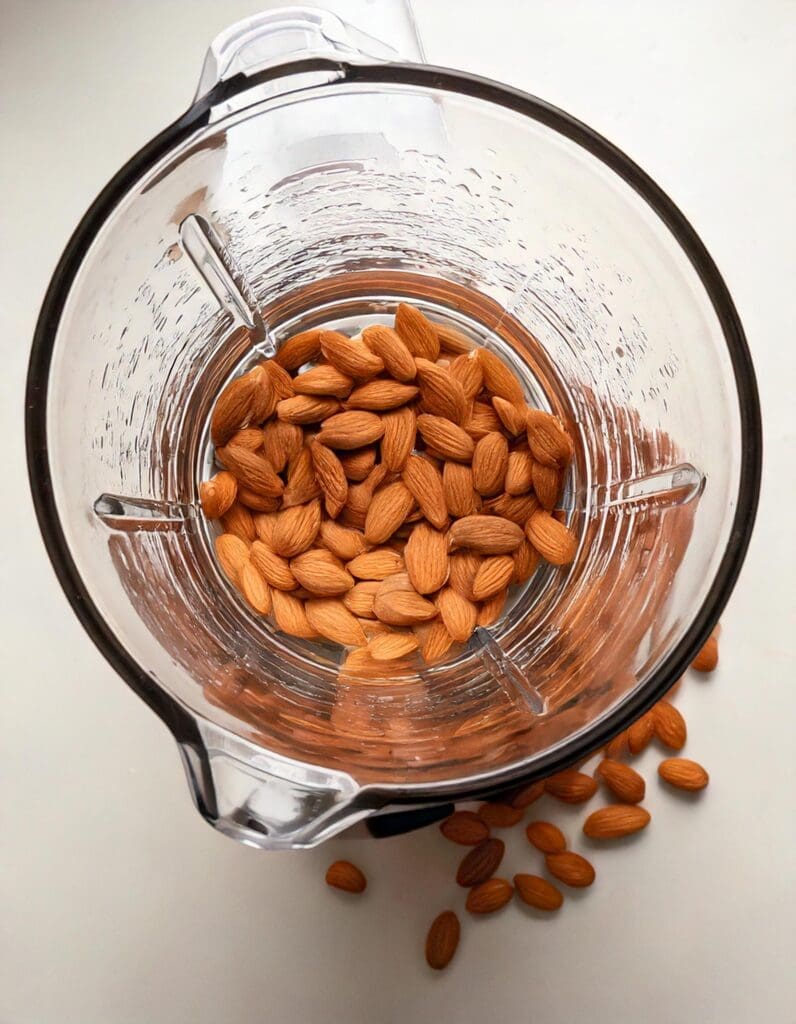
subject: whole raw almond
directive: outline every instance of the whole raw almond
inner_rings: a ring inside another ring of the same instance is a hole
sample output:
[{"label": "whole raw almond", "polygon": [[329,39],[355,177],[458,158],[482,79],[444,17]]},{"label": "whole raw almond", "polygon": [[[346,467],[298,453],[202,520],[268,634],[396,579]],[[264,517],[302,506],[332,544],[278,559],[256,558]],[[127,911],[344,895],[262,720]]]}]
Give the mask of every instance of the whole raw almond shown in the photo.
[{"label": "whole raw almond", "polygon": [[319,635],[309,622],[305,610],[304,602],[291,593],[276,589],[272,589],[273,614],[277,627],[283,632],[296,637],[307,639],[316,639]]},{"label": "whole raw almond", "polygon": [[426,938],[425,953],[427,963],[432,969],[439,970],[444,969],[451,961],[459,944],[460,934],[460,925],[457,915],[451,910],[446,910],[437,916],[432,923]]},{"label": "whole raw almond", "polygon": [[476,445],[472,461],[473,485],[476,491],[483,496],[493,496],[502,492],[508,464],[508,443],[503,433],[489,432],[480,439]]},{"label": "whole raw almond", "polygon": [[241,447],[228,446],[215,449],[217,456],[226,468],[237,478],[238,482],[253,491],[271,497],[280,497],[284,489],[284,484],[264,455]]},{"label": "whole raw almond", "polygon": [[445,418],[459,424],[463,424],[468,412],[468,402],[461,383],[444,368],[426,359],[418,358],[416,362],[420,393],[424,412]]},{"label": "whole raw almond", "polygon": [[384,432],[381,442],[381,452],[383,463],[388,470],[401,472],[415,444],[416,434],[416,415],[413,409],[405,408],[385,414],[382,418]]},{"label": "whole raw almond", "polygon": [[543,509],[538,509],[528,519],[525,530],[528,540],[544,559],[551,564],[558,566],[569,564],[574,560],[577,550],[577,538],[572,531],[552,517],[549,512]]},{"label": "whole raw almond", "polygon": [[570,438],[557,419],[549,413],[536,409],[528,409],[526,416],[526,427],[528,444],[535,461],[556,469],[563,469],[572,457],[573,446]]},{"label": "whole raw almond", "polygon": [[444,500],[449,514],[453,517],[458,518],[476,513],[480,506],[480,498],[473,487],[473,475],[471,466],[461,463],[446,461],[442,472]]},{"label": "whole raw almond", "polygon": [[673,750],[680,751],[685,744],[687,736],[687,729],[685,721],[680,712],[669,701],[663,700],[657,703],[652,710],[654,729],[656,737],[666,746]]},{"label": "whole raw almond", "polygon": [[297,582],[290,568],[288,561],[276,553],[261,541],[257,539],[251,546],[251,558],[255,566],[271,587],[281,591],[288,591],[297,588]]},{"label": "whole raw almond", "polygon": [[237,498],[239,503],[247,508],[254,513],[273,512],[277,510],[283,503],[282,499],[275,497],[269,497],[250,490],[244,487],[238,487]]},{"label": "whole raw almond", "polygon": [[512,436],[516,437],[524,433],[526,429],[526,421],[527,407],[526,402],[514,403],[497,396],[492,398],[492,406],[506,431]]},{"label": "whole raw almond", "polygon": [[449,585],[458,593],[469,601],[475,601],[473,590],[474,580],[483,561],[482,557],[471,551],[464,550],[453,553],[449,559],[450,570],[449,575]]},{"label": "whole raw almond", "polygon": [[478,611],[477,624],[482,627],[487,627],[492,625],[499,619],[502,614],[508,594],[508,590],[504,589],[481,603]]},{"label": "whole raw almond", "polygon": [[505,492],[512,496],[527,494],[533,486],[532,480],[533,460],[529,452],[525,451],[512,451],[508,456],[505,480]]},{"label": "whole raw almond", "polygon": [[247,427],[239,430],[234,434],[228,443],[236,446],[248,448],[253,451],[257,451],[263,445],[263,430],[258,427]]},{"label": "whole raw almond", "polygon": [[650,711],[642,716],[627,729],[627,743],[630,754],[639,755],[650,743],[654,735],[655,729],[653,714]]},{"label": "whole raw almond", "polygon": [[258,513],[253,516],[257,538],[273,550],[273,536],[279,516],[278,512],[271,512],[269,513]]},{"label": "whole raw almond", "polygon": [[407,303],[400,303],[397,309],[395,317],[395,329],[410,352],[413,356],[435,361],[439,356],[440,343],[436,328],[419,310]]},{"label": "whole raw almond", "polygon": [[622,803],[603,807],[591,813],[584,822],[583,829],[584,834],[593,839],[603,840],[621,838],[639,831],[646,827],[651,819],[649,813],[643,808],[632,804]]},{"label": "whole raw almond", "polygon": [[365,480],[374,468],[376,461],[376,449],[372,447],[367,447],[361,449],[343,453],[339,458],[347,479],[354,482],[361,482]]},{"label": "whole raw almond", "polygon": [[458,329],[450,325],[435,323],[434,325],[440,345],[441,349],[448,353],[456,355],[464,353],[468,353],[474,350],[474,342]]},{"label": "whole raw almond", "polygon": [[320,338],[321,350],[325,358],[341,372],[355,379],[362,380],[372,378],[383,371],[384,365],[382,360],[360,341],[354,340],[337,331],[322,331]]},{"label": "whole raw almond", "polygon": [[532,482],[534,491],[542,507],[547,510],[554,509],[559,497],[561,478],[560,470],[550,466],[534,461],[532,465]]},{"label": "whole raw almond", "polygon": [[416,368],[414,358],[396,330],[386,326],[378,325],[372,325],[364,329],[362,335],[365,345],[382,360],[387,373],[397,381],[406,383],[414,379],[416,375]]},{"label": "whole raw almond", "polygon": [[444,528],[448,523],[447,507],[444,494],[442,475],[435,465],[427,459],[417,455],[411,455],[407,458],[402,474],[402,479],[423,513],[430,523],[438,529]]},{"label": "whole raw almond", "polygon": [[352,409],[378,411],[387,411],[406,404],[414,399],[418,393],[418,388],[414,386],[387,379],[375,379],[361,385],[352,391],[346,403],[347,408]]},{"label": "whole raw almond", "polygon": [[369,445],[381,438],[384,432],[384,424],[381,418],[374,413],[363,410],[349,410],[329,417],[323,423],[317,441],[332,448],[350,450]]},{"label": "whole raw almond", "polygon": [[261,432],[262,446],[263,452],[276,473],[281,473],[291,460],[303,447],[303,429],[297,424],[276,419],[266,423]]},{"label": "whole raw almond", "polygon": [[404,561],[401,555],[391,549],[382,547],[373,550],[360,555],[348,562],[346,567],[353,576],[363,580],[382,580],[404,569]]},{"label": "whole raw almond", "polygon": [[376,615],[373,610],[375,595],[379,586],[379,581],[361,581],[343,595],[342,599],[345,606],[358,618],[372,618]]},{"label": "whole raw almond", "polygon": [[708,673],[714,671],[718,664],[719,657],[718,642],[718,636],[715,630],[689,666],[700,673]]},{"label": "whole raw almond", "polygon": [[545,863],[548,870],[558,880],[571,887],[578,888],[589,887],[595,880],[595,871],[590,862],[580,855],[570,851],[557,853],[545,855]]},{"label": "whole raw almond", "polygon": [[466,854],[459,865],[456,876],[457,883],[461,886],[467,888],[480,884],[489,879],[498,868],[503,858],[505,850],[505,845],[501,839],[489,838],[479,843]]},{"label": "whole raw almond", "polygon": [[484,348],[478,348],[478,356],[482,370],[486,389],[494,396],[502,398],[511,403],[522,403],[524,399],[522,387],[514,374],[498,356]]},{"label": "whole raw almond", "polygon": [[444,837],[457,844],[468,846],[474,846],[489,838],[490,834],[489,827],[483,819],[473,812],[464,810],[455,812],[441,823],[440,830]]},{"label": "whole raw almond", "polygon": [[527,785],[515,792],[511,800],[512,805],[521,809],[525,809],[544,795],[544,782],[536,782]]},{"label": "whole raw almond", "polygon": [[417,417],[417,428],[427,445],[439,452],[447,459],[456,461],[469,462],[473,456],[475,446],[472,438],[458,425],[443,417],[426,414]]},{"label": "whole raw almond", "polygon": [[412,628],[419,640],[421,656],[427,664],[434,664],[441,660],[448,652],[454,641],[441,620],[437,618],[429,622],[415,624]]},{"label": "whole raw almond", "polygon": [[330,364],[321,364],[310,369],[294,378],[293,383],[294,390],[298,394],[313,396],[326,396],[342,399],[348,397],[354,386],[353,377],[349,376]]},{"label": "whole raw almond", "polygon": [[403,482],[399,481],[378,489],[372,499],[366,517],[364,532],[367,542],[371,544],[379,544],[389,539],[398,527],[402,524],[413,507],[414,501],[412,493]]},{"label": "whole raw almond", "polygon": [[613,760],[626,756],[629,752],[627,737],[627,731],[622,731],[613,738],[604,748],[604,755],[606,759]]},{"label": "whole raw almond", "polygon": [[249,559],[250,546],[238,536],[231,534],[222,534],[215,539],[215,549],[218,560],[226,576],[233,582],[237,582],[240,571]]},{"label": "whole raw almond", "polygon": [[449,572],[449,562],[446,535],[426,523],[419,523],[414,527],[404,550],[404,558],[408,575],[415,590],[421,594],[430,594],[441,588],[447,580]]},{"label": "whole raw almond", "polygon": [[709,782],[709,776],[706,770],[695,761],[683,758],[670,758],[661,762],[658,768],[659,775],[664,781],[677,788],[688,791],[697,791],[706,787]]},{"label": "whole raw almond", "polygon": [[560,829],[555,825],[549,822],[538,820],[529,823],[526,828],[526,835],[530,843],[545,854],[558,853],[566,850],[566,840]]},{"label": "whole raw almond", "polygon": [[333,519],[339,515],[348,498],[349,492],[349,484],[340,461],[334,451],[316,439],[310,443],[310,452],[315,475],[324,497],[324,504],[328,515]]},{"label": "whole raw almond", "polygon": [[315,474],[312,457],[309,447],[304,447],[291,458],[287,471],[287,483],[282,498],[282,508],[287,508],[297,505],[302,505],[320,496],[321,492],[319,484]]},{"label": "whole raw almond", "polygon": [[499,555],[485,558],[481,563],[474,579],[472,588],[473,596],[476,601],[482,601],[505,589],[509,584],[514,574],[515,564],[512,555]]},{"label": "whole raw almond", "polygon": [[313,362],[319,357],[321,352],[320,341],[321,330],[317,329],[312,329],[293,336],[285,341],[280,347],[275,357],[275,361],[286,370],[290,371],[295,370],[306,363]]},{"label": "whole raw almond", "polygon": [[477,624],[477,608],[475,604],[464,597],[451,587],[444,587],[436,597],[436,604],[443,622],[446,628],[456,642],[467,642]]},{"label": "whole raw almond", "polygon": [[291,571],[301,586],[315,596],[330,597],[341,595],[354,586],[354,579],[333,554],[325,549],[314,548],[304,552],[291,559],[290,564]]},{"label": "whole raw almond", "polygon": [[367,651],[375,661],[391,661],[407,656],[418,648],[418,639],[411,633],[398,633],[393,631],[375,636],[368,642]]},{"label": "whole raw almond", "polygon": [[368,641],[361,626],[354,615],[346,608],[342,601],[336,598],[320,598],[306,601],[304,606],[307,618],[311,626],[318,634],[335,643],[353,646],[364,646]]},{"label": "whole raw almond", "polygon": [[272,545],[275,552],[283,557],[291,558],[310,548],[316,540],[321,524],[321,514],[320,503],[317,499],[305,505],[295,506],[280,512],[272,537]]},{"label": "whole raw almond", "polygon": [[217,399],[211,419],[211,437],[216,447],[224,446],[238,430],[249,425],[255,413],[260,396],[260,391],[263,386],[263,378],[247,374],[232,381],[226,386]]},{"label": "whole raw almond", "polygon": [[[410,626],[436,617],[438,610],[436,606],[415,592],[399,591],[386,593],[378,592],[374,600],[374,611],[378,619],[385,623],[395,626]],[[359,556],[363,558],[368,556]]]},{"label": "whole raw almond", "polygon": [[257,536],[252,514],[249,509],[244,506],[239,502],[235,502],[220,519],[225,533],[235,534],[247,543],[251,543]]},{"label": "whole raw almond", "polygon": [[279,401],[292,397],[295,393],[290,375],[287,370],[274,360],[270,359],[260,364],[256,369],[267,382],[267,389],[268,395],[267,400],[261,401],[258,411],[255,415],[254,422],[260,422],[269,418],[274,412]]},{"label": "whole raw almond", "polygon": [[339,860],[330,865],[326,873],[326,881],[328,885],[351,894],[360,894],[365,891],[367,884],[366,877],[360,869],[350,862]]},{"label": "whole raw almond", "polygon": [[337,399],[326,397],[300,394],[280,401],[277,405],[276,412],[279,419],[289,423],[305,425],[319,423],[338,412],[340,405]]},{"label": "whole raw almond", "polygon": [[477,814],[490,828],[504,828],[513,827],[521,820],[523,812],[507,803],[497,802],[487,802],[480,805]]},{"label": "whole raw almond", "polygon": [[484,510],[507,519],[524,528],[531,515],[539,509],[538,499],[532,494],[513,496],[504,493],[495,498],[491,498],[484,502]]},{"label": "whole raw almond", "polygon": [[506,879],[496,878],[491,878],[471,888],[465,902],[466,909],[471,913],[478,914],[492,913],[506,906],[511,900],[513,896],[513,886]]},{"label": "whole raw almond", "polygon": [[332,553],[343,561],[348,562],[368,550],[369,546],[362,532],[357,530],[345,527],[330,519],[324,519],[320,525],[320,540]]},{"label": "whole raw almond", "polygon": [[626,803],[636,804],[643,800],[646,788],[645,781],[634,769],[622,762],[610,758],[606,758],[601,761],[596,770],[596,774],[601,778],[615,797]]},{"label": "whole raw almond", "polygon": [[465,430],[472,439],[476,442],[491,433],[500,433],[502,429],[501,421],[490,404],[478,401],[474,401],[471,406],[469,415],[464,425]]},{"label": "whole raw almond", "polygon": [[272,607],[271,591],[268,585],[250,560],[247,560],[240,569],[239,576],[241,592],[251,607],[260,614],[267,615],[271,613]]},{"label": "whole raw almond", "polygon": [[528,905],[543,911],[551,912],[559,909],[563,903],[563,895],[552,883],[539,876],[528,874],[516,874],[513,879],[515,890],[522,901]]},{"label": "whole raw almond", "polygon": [[453,547],[470,549],[482,554],[493,555],[510,553],[517,549],[524,539],[522,529],[516,524],[500,516],[486,515],[471,515],[459,519],[450,526],[449,541]]},{"label": "whole raw almond", "polygon": [[472,351],[457,356],[449,365],[449,374],[461,385],[466,401],[474,400],[483,387],[483,374],[476,352]]},{"label": "whole raw almond", "polygon": [[512,555],[514,562],[514,574],[512,578],[512,582],[518,584],[526,582],[535,572],[539,562],[539,555],[530,543],[526,539],[523,542]]},{"label": "whole raw almond", "polygon": [[564,802],[573,804],[585,802],[593,796],[597,789],[597,782],[591,777],[574,769],[569,769],[552,776],[545,780],[545,792]]}]

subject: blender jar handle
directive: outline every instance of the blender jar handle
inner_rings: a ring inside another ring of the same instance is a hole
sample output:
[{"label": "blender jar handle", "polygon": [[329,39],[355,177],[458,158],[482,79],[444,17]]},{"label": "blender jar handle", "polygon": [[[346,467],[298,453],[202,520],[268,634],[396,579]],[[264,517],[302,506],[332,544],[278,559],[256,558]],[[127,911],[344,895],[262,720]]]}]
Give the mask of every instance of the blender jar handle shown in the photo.
[{"label": "blender jar handle", "polygon": [[[206,55],[195,99],[200,100],[221,83],[240,74],[249,77],[274,66],[315,57],[336,58],[347,63],[366,63],[398,61],[423,61],[424,57],[409,0],[382,0],[377,4],[363,0],[323,0],[323,4],[273,8],[237,22],[220,33],[211,43]],[[376,34],[369,34],[367,28],[372,28]]]}]

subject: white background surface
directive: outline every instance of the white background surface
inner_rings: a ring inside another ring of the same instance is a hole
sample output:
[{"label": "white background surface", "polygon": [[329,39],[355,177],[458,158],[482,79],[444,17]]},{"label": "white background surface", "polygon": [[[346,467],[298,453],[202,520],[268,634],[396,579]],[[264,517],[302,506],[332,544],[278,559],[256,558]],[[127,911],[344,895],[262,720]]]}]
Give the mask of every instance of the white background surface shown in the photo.
[{"label": "white background surface", "polygon": [[[1,1024],[207,1024],[218,1021],[273,1024],[522,1021],[547,1024],[787,1022],[796,1018],[794,907],[794,566],[793,101],[794,4],[775,0],[701,0],[685,3],[416,0],[417,18],[430,60],[505,80],[560,105],[600,130],[644,166],[689,216],[723,271],[745,325],[759,374],[766,434],[765,480],[757,529],[742,577],[724,619],[721,668],[709,681],[689,680],[679,699],[691,729],[687,752],[710,767],[711,788],[695,803],[662,792],[654,777],[656,751],[643,758],[653,822],[645,834],[619,850],[593,852],[599,881],[549,921],[512,906],[493,919],[464,921],[462,945],[452,967],[439,977],[426,969],[421,949],[427,925],[440,908],[463,903],[451,876],[460,853],[432,831],[378,844],[339,841],[309,854],[263,854],[239,846],[208,829],[191,807],[174,744],[156,719],[114,675],[77,624],[55,581],[38,536],[25,477],[22,428],[23,382],[30,338],[44,289],[68,235],[97,191],[129,156],[189,103],[207,42],[225,25],[257,9],[256,0],[0,0],[0,328],[0,423],[4,457],[0,538],[0,634],[3,658],[0,709],[0,1016]],[[366,869],[371,887],[360,902],[329,891],[322,880],[328,862],[347,853]],[[504,863],[513,873],[536,863],[520,832]],[[550,811],[575,836],[576,814]]]}]

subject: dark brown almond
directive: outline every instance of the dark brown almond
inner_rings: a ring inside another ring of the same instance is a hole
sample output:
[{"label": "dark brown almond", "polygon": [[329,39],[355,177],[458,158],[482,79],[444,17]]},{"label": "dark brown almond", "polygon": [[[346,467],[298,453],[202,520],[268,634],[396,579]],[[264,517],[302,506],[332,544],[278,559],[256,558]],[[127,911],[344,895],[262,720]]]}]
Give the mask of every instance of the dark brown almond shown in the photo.
[{"label": "dark brown almond", "polygon": [[479,884],[490,878],[498,868],[503,858],[505,850],[505,845],[501,839],[489,838],[475,846],[467,853],[461,862],[457,871],[456,880],[459,885],[468,888]]},{"label": "dark brown almond", "polygon": [[261,432],[261,441],[263,453],[277,473],[281,473],[302,448],[304,438],[301,426],[278,419],[266,423]]}]

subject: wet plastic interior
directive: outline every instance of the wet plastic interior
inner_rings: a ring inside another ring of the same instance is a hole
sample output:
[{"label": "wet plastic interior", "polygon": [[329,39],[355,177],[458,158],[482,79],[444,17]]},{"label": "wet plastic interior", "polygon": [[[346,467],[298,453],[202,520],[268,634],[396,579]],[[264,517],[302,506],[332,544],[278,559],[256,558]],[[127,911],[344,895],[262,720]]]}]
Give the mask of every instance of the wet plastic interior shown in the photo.
[{"label": "wet plastic interior", "polygon": [[[356,85],[334,74],[324,82],[238,110],[200,131],[145,176],[119,205],[83,261],[57,334],[49,395],[50,461],[58,510],[75,563],[103,617],[137,663],[196,714],[281,756],[349,773],[356,781],[407,786],[464,779],[531,761],[609,714],[650,676],[681,638],[707,594],[728,539],[738,487],[741,444],[732,372],[720,326],[698,277],[666,227],[632,189],[598,160],[550,128],[487,101],[413,87]],[[580,442],[563,504],[581,540],[578,558],[566,571],[543,568],[495,626],[479,633],[446,664],[378,681],[338,679],[338,651],[286,637],[247,610],[215,566],[208,529],[197,514],[197,479],[208,467],[207,422],[214,398],[228,378],[269,353],[294,330],[321,322],[355,328],[388,317],[400,299],[411,299],[433,318],[454,323],[510,361],[524,379],[531,400],[559,412]]]}]

